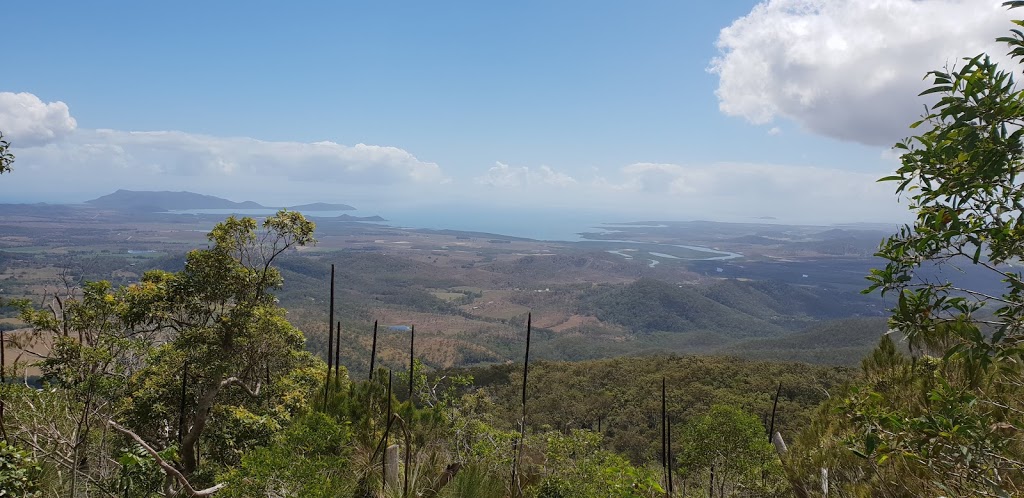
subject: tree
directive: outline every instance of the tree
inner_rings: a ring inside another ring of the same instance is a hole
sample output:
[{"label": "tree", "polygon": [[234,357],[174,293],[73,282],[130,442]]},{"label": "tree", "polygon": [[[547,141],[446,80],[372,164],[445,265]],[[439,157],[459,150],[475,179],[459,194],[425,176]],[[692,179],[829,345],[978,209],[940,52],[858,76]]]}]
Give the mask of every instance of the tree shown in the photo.
[{"label": "tree", "polygon": [[[190,481],[199,471],[199,441],[214,421],[214,463],[239,459],[245,448],[264,443],[290,414],[321,385],[312,357],[302,351],[303,335],[288,323],[272,292],[283,283],[274,261],[291,248],[313,243],[314,224],[296,212],[281,211],[258,226],[255,219],[230,217],[209,232],[210,248],[189,252],[182,272],[148,271],[137,284],[114,290],[107,282],[89,283],[56,296],[40,310],[22,302],[22,319],[32,326],[37,340],[50,343],[40,367],[60,402],[26,393],[23,406],[45,402],[75,413],[64,426],[45,431],[47,420],[32,417],[41,410],[18,410],[16,437],[60,459],[60,464],[72,471],[71,495],[79,474],[98,487],[111,476],[89,474],[102,466],[80,464],[90,447],[100,454],[112,452],[107,437],[97,441],[91,434],[108,426],[149,455],[167,476],[164,494],[208,495],[220,489],[219,485],[196,491]],[[52,435],[41,443],[38,434]],[[209,480],[211,473],[196,479]]]},{"label": "tree", "polygon": [[613,497],[622,498],[638,498],[664,496],[665,492],[659,482],[657,471],[651,468],[635,467],[622,456],[600,448],[602,436],[590,430],[574,429],[567,434],[554,431],[538,434],[543,438],[545,450],[544,475],[537,492],[539,498]]},{"label": "tree", "polygon": [[699,489],[711,487],[721,496],[731,496],[743,489],[755,489],[762,496],[782,495],[785,491],[781,467],[765,434],[765,428],[757,417],[738,408],[724,405],[715,405],[708,413],[687,422],[683,430],[678,452],[678,460],[684,480]]},{"label": "tree", "polygon": [[[869,290],[897,296],[890,322],[891,329],[905,336],[915,358],[911,366],[891,361],[871,369],[866,383],[851,393],[843,410],[851,422],[854,449],[879,471],[879,494],[1004,496],[1024,493],[1024,348],[1024,276],[1016,267],[1024,255],[1024,188],[1020,182],[1024,166],[1024,92],[1018,88],[1011,73],[983,54],[964,60],[960,67],[929,72],[933,85],[921,95],[937,95],[939,100],[913,128],[925,130],[895,145],[902,152],[900,169],[880,181],[897,182],[896,193],[907,196],[917,219],[883,242],[877,255],[887,260],[885,268],[871,271]],[[998,39],[1010,45],[1010,59],[1020,62],[1024,55],[1024,32],[1014,29],[1011,36]],[[1021,6],[1024,2],[1005,2],[1010,8]],[[902,385],[890,382],[903,375]]]},{"label": "tree", "polygon": [[9,152],[10,145],[9,141],[5,140],[2,132],[0,132],[0,174],[11,171],[11,166],[13,163],[15,158],[13,154]]}]

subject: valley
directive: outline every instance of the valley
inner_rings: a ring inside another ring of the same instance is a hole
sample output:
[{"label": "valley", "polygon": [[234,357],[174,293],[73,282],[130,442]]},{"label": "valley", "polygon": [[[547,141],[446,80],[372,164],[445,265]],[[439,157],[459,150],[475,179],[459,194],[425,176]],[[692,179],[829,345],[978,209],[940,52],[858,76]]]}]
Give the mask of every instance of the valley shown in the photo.
[{"label": "valley", "polygon": [[[332,211],[306,211],[316,225],[317,244],[287,253],[279,262],[285,283],[277,294],[291,321],[305,333],[307,350],[323,355],[326,350],[328,279],[332,263],[337,270],[337,316],[343,327],[342,362],[357,375],[366,371],[372,323],[416,326],[418,348],[427,367],[442,368],[506,363],[521,356],[521,336],[528,312],[534,315],[536,357],[549,360],[582,360],[653,353],[722,354],[758,359],[793,360],[824,364],[855,365],[885,331],[885,302],[876,296],[861,296],[874,249],[887,232],[878,226],[791,226],[760,223],[643,222],[597,226],[570,241],[540,240],[489,233],[391,226],[388,222],[361,222]],[[0,298],[41,301],[68,285],[103,279],[118,285],[132,284],[148,269],[179,270],[187,251],[206,246],[206,233],[227,215],[195,208],[186,214],[132,208],[141,197],[132,194],[128,206],[108,202],[79,205],[4,205],[0,225]],[[380,358],[385,366],[401,366],[407,333],[390,331],[381,335]],[[5,309],[0,326],[12,331],[20,328],[12,308]]]}]

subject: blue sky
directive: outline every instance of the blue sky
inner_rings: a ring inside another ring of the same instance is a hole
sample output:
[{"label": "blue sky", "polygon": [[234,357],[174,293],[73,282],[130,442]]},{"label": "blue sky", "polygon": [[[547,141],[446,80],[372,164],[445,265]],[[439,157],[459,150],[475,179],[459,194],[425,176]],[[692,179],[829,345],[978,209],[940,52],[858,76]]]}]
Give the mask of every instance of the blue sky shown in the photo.
[{"label": "blue sky", "polygon": [[7,48],[0,91],[0,129],[15,143],[15,171],[0,182],[0,202],[83,200],[121,188],[186,190],[271,203],[325,200],[354,203],[369,211],[396,203],[513,206],[523,202],[547,209],[619,211],[644,218],[752,218],[765,215],[798,221],[882,221],[904,216],[889,187],[871,182],[897,166],[887,147],[906,133],[905,125],[916,118],[922,73],[947,61],[995,47],[991,40],[1010,27],[999,2],[928,0],[773,0],[712,2],[310,2],[299,5],[264,2],[105,2],[103,9],[77,2],[19,2],[5,6]]}]

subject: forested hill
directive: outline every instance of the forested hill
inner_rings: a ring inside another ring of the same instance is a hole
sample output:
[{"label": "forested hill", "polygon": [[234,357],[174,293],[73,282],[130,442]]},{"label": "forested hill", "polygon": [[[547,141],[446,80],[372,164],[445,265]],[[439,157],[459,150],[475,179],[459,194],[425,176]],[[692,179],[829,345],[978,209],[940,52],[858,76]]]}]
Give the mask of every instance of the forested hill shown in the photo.
[{"label": "forested hill", "polygon": [[184,191],[175,192],[169,191],[135,191],[120,189],[113,193],[90,200],[85,203],[98,207],[119,210],[139,210],[153,212],[173,210],[202,209],[256,209],[265,208],[260,204],[252,201],[236,202],[213,196]]},{"label": "forested hill", "polygon": [[595,316],[600,320],[625,326],[638,333],[712,331],[724,337],[731,338],[779,336],[787,332],[803,328],[819,320],[862,315],[879,315],[884,308],[876,298],[845,295],[843,301],[830,296],[828,290],[776,283],[724,280],[705,286],[683,285],[648,278],[642,278],[630,284],[604,287],[581,300],[581,311]]},{"label": "forested hill", "polygon": [[[781,383],[776,429],[792,436],[808,423],[815,407],[840,385],[854,378],[854,370],[841,367],[814,366],[801,363],[753,361],[724,356],[636,356],[577,362],[538,362],[530,366],[530,387],[527,400],[531,427],[564,430],[579,428],[597,429],[599,423],[610,448],[627,456],[635,462],[654,461],[657,455],[661,380],[666,378],[668,409],[678,420],[688,420],[707,412],[713,405],[727,405],[740,407],[759,418],[771,412],[773,397]],[[484,390],[497,404],[495,414],[511,429],[519,416],[522,367],[518,364],[465,369],[475,379],[474,388]],[[444,371],[440,375],[450,375],[461,371]]]},{"label": "forested hill", "polygon": [[839,365],[856,366],[860,364],[861,359],[873,349],[888,329],[887,319],[883,317],[862,317],[828,321],[813,325],[804,330],[778,337],[766,338],[752,338],[736,342],[719,350],[719,353],[734,355],[757,360],[796,361],[827,365]]},{"label": "forested hill", "polygon": [[[185,191],[136,191],[120,189],[112,193],[85,202],[96,207],[117,210],[130,210],[148,212],[159,212],[175,210],[206,209],[276,209],[276,206],[268,206],[252,201],[237,202],[214,196]],[[334,211],[355,210],[353,206],[345,204],[317,202],[288,207],[289,210],[306,211]]]}]

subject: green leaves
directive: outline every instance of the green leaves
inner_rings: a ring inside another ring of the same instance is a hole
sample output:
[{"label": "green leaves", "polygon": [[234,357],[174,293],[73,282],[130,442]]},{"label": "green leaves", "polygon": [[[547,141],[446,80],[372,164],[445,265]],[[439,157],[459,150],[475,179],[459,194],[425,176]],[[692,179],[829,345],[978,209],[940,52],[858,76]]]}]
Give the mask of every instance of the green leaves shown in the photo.
[{"label": "green leaves", "polygon": [[[146,451],[130,451],[114,456],[106,442],[85,435],[106,433],[98,428],[115,419],[192,479],[193,474],[212,476],[210,468],[240,462],[241,454],[254,445],[268,443],[290,417],[305,410],[321,379],[308,380],[314,360],[302,351],[304,335],[287,321],[271,292],[283,282],[273,265],[275,258],[290,248],[313,243],[314,224],[295,212],[282,211],[259,224],[251,218],[229,218],[209,232],[210,248],[189,252],[182,272],[150,271],[136,284],[116,289],[107,282],[89,282],[55,297],[46,309],[36,309],[26,302],[18,302],[21,318],[32,328],[35,339],[49,345],[47,357],[38,364],[50,388],[40,395],[57,398],[69,409],[56,418],[73,422],[69,433],[48,430],[44,435],[56,454],[71,455],[87,452],[97,461],[118,461],[121,467],[99,466],[91,478],[95,483],[110,477],[99,473],[120,472],[118,488],[148,496],[161,488],[165,472]],[[200,469],[197,446],[201,435],[208,445],[204,467]],[[19,427],[18,432],[36,434],[39,430]]]},{"label": "green leaves", "polygon": [[36,460],[32,458],[30,454],[10,445],[5,441],[0,441],[0,498],[33,498],[43,496],[39,488],[39,481],[42,476],[42,469]]},{"label": "green leaves", "polygon": [[11,171],[11,167],[16,157],[11,153],[9,151],[11,145],[9,141],[5,140],[2,132],[0,132],[0,174],[6,173]]},{"label": "green leaves", "polygon": [[[889,327],[904,336],[915,358],[903,359],[888,336],[865,362],[863,387],[850,391],[839,412],[848,425],[847,444],[880,475],[878,486],[888,494],[943,495],[1019,494],[1024,483],[1024,440],[1018,432],[999,432],[996,427],[1021,427],[1024,422],[1024,358],[1020,344],[1024,343],[1024,288],[1020,274],[1009,265],[1024,259],[1024,188],[1019,180],[1024,164],[1021,124],[1024,120],[1024,92],[1018,89],[1012,74],[999,68],[986,54],[963,59],[959,68],[929,72],[933,85],[920,94],[940,97],[925,117],[911,127],[925,130],[894,146],[902,152],[900,169],[878,181],[898,181],[897,193],[906,193],[917,219],[881,244],[877,255],[887,260],[884,268],[870,271],[868,292],[897,293]],[[1010,46],[1013,58],[1024,56],[1024,32],[1013,28],[1012,36],[999,38]],[[970,279],[956,265],[972,268]],[[1024,2],[1005,2],[1009,8],[1023,6]]]},{"label": "green leaves", "polygon": [[564,497],[641,498],[664,494],[656,473],[649,468],[635,467],[620,455],[600,449],[602,437],[600,433],[575,429],[566,434],[551,432],[542,435],[545,440],[545,474],[537,497]]},{"label": "green leaves", "polygon": [[781,479],[781,468],[772,446],[765,436],[766,429],[757,417],[733,406],[715,405],[704,415],[688,421],[684,426],[678,452],[678,462],[691,478],[702,476],[713,467],[717,483],[736,489],[761,489],[767,482],[765,477],[771,475],[776,486]]}]

